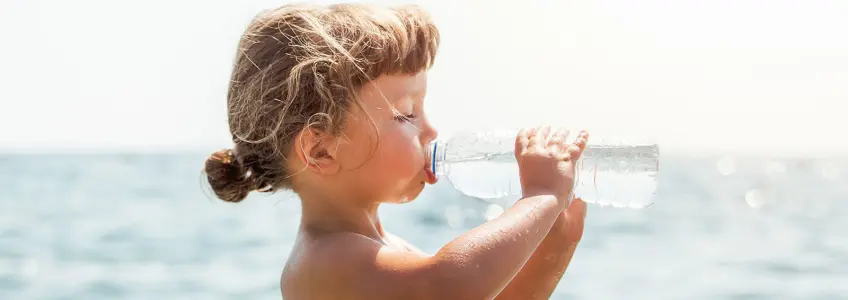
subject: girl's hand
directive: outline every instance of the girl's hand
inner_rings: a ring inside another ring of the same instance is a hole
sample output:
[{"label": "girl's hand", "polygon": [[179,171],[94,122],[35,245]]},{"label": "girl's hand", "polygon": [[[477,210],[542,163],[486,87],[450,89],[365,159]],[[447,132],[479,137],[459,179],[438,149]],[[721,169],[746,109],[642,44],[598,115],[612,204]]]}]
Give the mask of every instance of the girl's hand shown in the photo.
[{"label": "girl's hand", "polygon": [[588,139],[588,133],[582,130],[573,144],[565,142],[569,134],[568,130],[558,129],[552,132],[549,126],[533,129],[524,129],[516,136],[515,151],[516,159],[518,163],[522,189],[524,198],[540,195],[555,195],[562,205],[567,206],[571,198],[575,181],[575,164],[582,154]]}]

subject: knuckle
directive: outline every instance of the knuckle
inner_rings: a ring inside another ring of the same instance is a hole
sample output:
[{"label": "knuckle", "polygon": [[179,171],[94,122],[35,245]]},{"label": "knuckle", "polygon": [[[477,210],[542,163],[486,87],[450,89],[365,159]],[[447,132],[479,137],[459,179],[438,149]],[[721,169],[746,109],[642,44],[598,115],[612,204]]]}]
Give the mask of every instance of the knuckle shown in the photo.
[{"label": "knuckle", "polygon": [[573,156],[577,156],[580,154],[581,150],[579,147],[572,145],[568,147],[567,151],[569,155]]}]

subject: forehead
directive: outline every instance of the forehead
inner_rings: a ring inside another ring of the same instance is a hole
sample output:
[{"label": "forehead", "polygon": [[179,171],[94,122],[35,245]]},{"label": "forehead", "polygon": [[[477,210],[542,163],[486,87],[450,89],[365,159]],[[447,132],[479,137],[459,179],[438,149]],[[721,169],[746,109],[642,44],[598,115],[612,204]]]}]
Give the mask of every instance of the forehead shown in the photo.
[{"label": "forehead", "polygon": [[426,72],[421,72],[411,75],[384,75],[366,84],[361,88],[359,96],[361,102],[367,106],[375,106],[384,107],[389,103],[395,105],[403,101],[421,99],[426,94],[427,82]]}]

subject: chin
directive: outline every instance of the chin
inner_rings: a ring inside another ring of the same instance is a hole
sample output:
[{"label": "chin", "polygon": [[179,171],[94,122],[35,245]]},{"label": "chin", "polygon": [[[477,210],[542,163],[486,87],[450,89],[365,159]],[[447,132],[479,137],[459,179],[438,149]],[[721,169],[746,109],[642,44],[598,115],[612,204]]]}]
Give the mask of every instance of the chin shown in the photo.
[{"label": "chin", "polygon": [[412,202],[417,199],[418,194],[415,195],[409,196],[404,196],[394,201],[391,201],[392,204],[403,204]]},{"label": "chin", "polygon": [[409,203],[415,200],[415,198],[404,197],[397,200],[388,202],[386,203],[390,204],[402,204]]},{"label": "chin", "polygon": [[408,190],[408,192],[403,195],[395,200],[396,201],[391,201],[389,202],[395,204],[399,204],[408,203],[414,201],[420,195],[423,190],[425,186],[423,183],[418,186],[412,187]]}]

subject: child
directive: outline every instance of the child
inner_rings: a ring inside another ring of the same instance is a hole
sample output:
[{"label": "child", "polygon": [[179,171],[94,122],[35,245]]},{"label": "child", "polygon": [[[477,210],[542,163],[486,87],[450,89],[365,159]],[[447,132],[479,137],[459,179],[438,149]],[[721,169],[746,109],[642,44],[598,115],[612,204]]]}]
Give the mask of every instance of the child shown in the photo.
[{"label": "child", "polygon": [[220,200],[239,203],[252,191],[269,192],[291,188],[302,200],[302,218],[299,233],[281,277],[283,299],[545,299],[550,297],[569,262],[582,235],[586,206],[579,198],[570,202],[574,177],[573,162],[578,159],[589,137],[582,131],[572,144],[566,143],[568,132],[549,128],[525,129],[516,138],[515,149],[524,197],[498,217],[449,242],[435,254],[426,254],[383,228],[376,211],[381,203],[404,203],[416,198],[426,185],[436,182],[433,172],[427,168],[425,146],[438,136],[424,112],[428,68],[433,64],[440,34],[425,12],[413,6],[391,8],[351,4],[327,6],[288,5],[262,13],[248,27],[239,44],[228,96],[228,117],[235,148],[214,153],[205,164],[208,181]]}]

